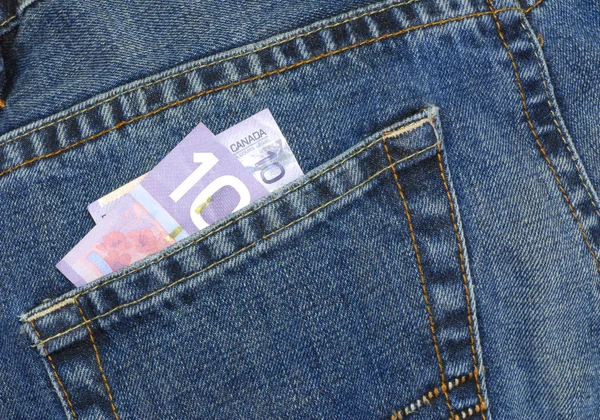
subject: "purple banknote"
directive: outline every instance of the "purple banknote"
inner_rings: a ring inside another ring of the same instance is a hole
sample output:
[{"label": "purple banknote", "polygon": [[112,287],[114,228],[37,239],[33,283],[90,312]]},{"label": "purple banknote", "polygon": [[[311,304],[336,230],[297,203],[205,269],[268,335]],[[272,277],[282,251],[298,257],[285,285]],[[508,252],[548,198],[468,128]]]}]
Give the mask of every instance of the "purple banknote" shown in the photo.
[{"label": "purple banknote", "polygon": [[[83,285],[144,258],[165,248],[173,243],[210,225],[262,197],[279,186],[281,181],[289,182],[301,176],[302,172],[282,135],[268,111],[260,113],[216,137],[201,123],[151,171],[142,177],[132,189],[127,186],[120,187],[131,190],[116,200],[109,214],[103,219],[57,264],[57,268],[76,285]],[[248,148],[245,161],[231,149],[230,145],[238,142]]]},{"label": "purple banknote", "polygon": [[[268,191],[272,191],[300,177],[303,173],[285,138],[269,110],[266,109],[239,123],[216,136],[216,141],[226,147]],[[119,200],[130,192],[143,179],[146,173],[88,205],[88,210],[96,223],[105,217],[115,207]]]}]

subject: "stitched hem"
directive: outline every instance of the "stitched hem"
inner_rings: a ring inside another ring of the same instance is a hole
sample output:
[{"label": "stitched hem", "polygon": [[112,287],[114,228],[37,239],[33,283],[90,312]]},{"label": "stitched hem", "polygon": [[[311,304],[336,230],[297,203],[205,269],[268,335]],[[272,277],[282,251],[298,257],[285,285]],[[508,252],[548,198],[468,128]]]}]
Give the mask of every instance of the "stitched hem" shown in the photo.
[{"label": "stitched hem", "polygon": [[[256,207],[240,214],[226,223],[214,229],[190,242],[179,245],[175,245],[171,251],[136,268],[125,272],[118,276],[99,283],[92,287],[84,290],[69,298],[61,301],[51,306],[24,319],[24,321],[31,321],[42,317],[66,305],[74,303],[72,299],[82,297],[94,291],[157,263],[191,246],[195,245],[220,232],[239,221],[280,200],[286,197],[310,183],[340,167],[351,159],[356,157],[382,142],[383,136],[378,138],[353,152],[338,162],[328,167],[324,170],[308,178],[280,195],[278,195]],[[392,132],[396,135],[403,134],[420,127],[430,121],[430,117],[426,117]]]}]

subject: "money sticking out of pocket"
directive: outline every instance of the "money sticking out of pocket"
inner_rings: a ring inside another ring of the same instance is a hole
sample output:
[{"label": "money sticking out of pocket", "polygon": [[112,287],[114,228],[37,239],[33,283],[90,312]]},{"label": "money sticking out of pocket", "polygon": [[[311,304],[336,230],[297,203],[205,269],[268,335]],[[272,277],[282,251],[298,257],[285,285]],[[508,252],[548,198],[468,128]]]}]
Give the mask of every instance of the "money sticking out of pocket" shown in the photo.
[{"label": "money sticking out of pocket", "polygon": [[270,112],[266,109],[216,136],[201,123],[187,136],[152,170],[91,204],[88,208],[97,224],[57,265],[58,269],[78,287],[149,256],[188,236],[205,228],[303,175],[296,159]]}]

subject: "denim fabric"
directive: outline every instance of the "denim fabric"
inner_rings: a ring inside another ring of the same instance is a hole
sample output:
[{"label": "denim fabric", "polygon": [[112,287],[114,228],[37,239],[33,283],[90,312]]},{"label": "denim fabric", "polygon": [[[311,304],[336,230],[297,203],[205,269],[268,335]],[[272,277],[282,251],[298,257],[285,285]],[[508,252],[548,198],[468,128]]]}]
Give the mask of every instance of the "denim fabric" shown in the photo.
[{"label": "denim fabric", "polygon": [[[133,3],[113,7],[134,14],[114,20],[92,11],[62,42],[50,22],[101,6],[39,1],[22,12],[7,34],[5,108],[0,115],[0,217],[0,333],[0,413],[9,418],[221,418],[239,415],[252,418],[594,418],[599,411],[598,280],[600,243],[596,156],[599,74],[592,68],[600,54],[586,30],[598,30],[598,12],[590,2],[492,0],[404,0],[364,5],[345,2],[254,4],[256,24],[236,27],[244,2],[198,3],[188,17],[175,2],[165,2],[180,13],[173,23],[192,22],[196,16],[232,17],[228,25],[150,25],[154,18]],[[150,169],[201,120],[215,133],[267,107],[280,125],[307,176],[161,253],[75,291],[53,265],[94,225],[86,212],[87,204]],[[108,59],[108,35],[125,38],[121,57]],[[37,45],[43,28],[49,32],[44,48]],[[161,39],[151,49],[149,39]]]}]

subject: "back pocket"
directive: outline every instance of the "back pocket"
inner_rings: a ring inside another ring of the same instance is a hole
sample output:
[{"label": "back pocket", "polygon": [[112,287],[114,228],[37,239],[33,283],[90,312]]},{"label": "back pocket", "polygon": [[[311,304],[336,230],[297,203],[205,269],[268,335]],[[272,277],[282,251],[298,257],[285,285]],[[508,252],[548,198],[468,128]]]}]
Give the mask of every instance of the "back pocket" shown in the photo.
[{"label": "back pocket", "polygon": [[249,418],[304,418],[464,417],[486,410],[473,296],[458,210],[447,167],[436,108],[429,108],[376,134],[276,193],[158,254],[23,314],[24,327],[45,362],[50,378],[69,418],[219,418],[241,416]]}]

